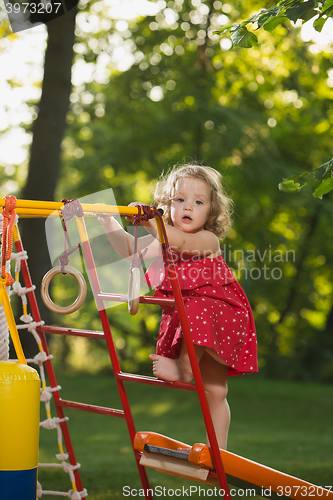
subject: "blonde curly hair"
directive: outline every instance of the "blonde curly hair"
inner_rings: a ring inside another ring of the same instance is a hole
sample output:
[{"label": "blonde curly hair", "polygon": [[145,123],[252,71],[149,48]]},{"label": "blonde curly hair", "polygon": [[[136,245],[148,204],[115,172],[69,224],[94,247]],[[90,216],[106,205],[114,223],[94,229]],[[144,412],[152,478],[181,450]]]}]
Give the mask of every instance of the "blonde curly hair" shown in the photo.
[{"label": "blonde curly hair", "polygon": [[192,178],[204,181],[210,189],[211,197],[211,209],[207,220],[204,229],[211,231],[220,238],[224,238],[231,227],[231,217],[233,210],[233,202],[226,194],[222,185],[222,175],[211,167],[194,164],[185,164],[187,165],[173,167],[169,173],[165,176],[162,174],[161,178],[157,183],[154,194],[154,200],[158,207],[163,209],[164,213],[164,219],[167,224],[173,225],[171,218],[171,203],[175,195],[176,184],[179,179],[186,178]]}]

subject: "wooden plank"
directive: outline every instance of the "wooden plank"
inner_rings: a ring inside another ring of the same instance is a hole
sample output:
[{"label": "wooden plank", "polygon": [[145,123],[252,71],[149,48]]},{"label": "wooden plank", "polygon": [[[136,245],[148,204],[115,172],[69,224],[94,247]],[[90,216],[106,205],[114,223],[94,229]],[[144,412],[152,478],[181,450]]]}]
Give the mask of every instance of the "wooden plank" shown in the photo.
[{"label": "wooden plank", "polygon": [[152,453],[143,452],[140,461],[140,465],[147,467],[153,468],[163,473],[166,473],[188,479],[205,482],[208,476],[209,472],[208,468],[192,464],[184,460],[180,460],[169,456]]}]

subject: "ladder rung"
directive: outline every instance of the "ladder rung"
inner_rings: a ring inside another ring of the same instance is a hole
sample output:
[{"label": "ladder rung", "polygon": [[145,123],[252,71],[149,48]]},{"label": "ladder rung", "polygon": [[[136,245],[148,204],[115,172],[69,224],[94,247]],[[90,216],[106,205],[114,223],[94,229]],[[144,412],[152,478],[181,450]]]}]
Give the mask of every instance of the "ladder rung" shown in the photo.
[{"label": "ladder rung", "polygon": [[44,325],[37,327],[37,331],[49,334],[67,335],[76,336],[80,336],[94,338],[99,338],[104,339],[105,337],[104,332],[100,331],[87,330],[77,329],[65,328],[63,327],[47,326]]},{"label": "ladder rung", "polygon": [[61,399],[55,403],[58,406],[90,412],[100,414],[109,415],[121,418],[126,418],[123,410],[114,409],[93,405],[88,404],[69,401]]},{"label": "ladder rung", "polygon": [[119,374],[115,374],[116,378],[120,380],[128,381],[145,384],[150,385],[164,386],[165,387],[191,391],[196,392],[197,390],[195,385],[187,383],[181,382],[167,382],[163,380],[153,377],[146,376],[120,372]]},{"label": "ladder rung", "polygon": [[[171,298],[161,298],[150,296],[140,296],[139,301],[142,304],[153,304],[158,305],[162,307],[171,307],[176,305],[175,299]],[[120,294],[114,294],[101,292],[97,294],[98,298],[105,301],[126,302],[128,301],[128,296]]]}]

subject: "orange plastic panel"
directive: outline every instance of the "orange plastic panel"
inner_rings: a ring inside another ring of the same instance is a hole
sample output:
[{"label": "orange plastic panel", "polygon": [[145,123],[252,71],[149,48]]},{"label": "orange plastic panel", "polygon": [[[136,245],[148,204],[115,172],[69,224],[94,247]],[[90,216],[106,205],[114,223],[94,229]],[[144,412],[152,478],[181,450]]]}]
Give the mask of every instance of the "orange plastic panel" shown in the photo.
[{"label": "orange plastic panel", "polygon": [[[221,457],[225,472],[227,476],[237,478],[245,482],[275,493],[284,498],[288,497],[297,500],[303,500],[308,497],[318,498],[333,499],[333,492],[311,484],[303,480],[278,471],[242,457],[224,450],[220,450]],[[150,432],[141,432],[136,434],[134,448],[143,452],[145,443],[175,450],[182,448],[191,449],[188,460],[192,464],[203,466],[208,468],[214,470],[211,454],[209,446],[201,443],[197,443],[191,446],[159,434]]]}]

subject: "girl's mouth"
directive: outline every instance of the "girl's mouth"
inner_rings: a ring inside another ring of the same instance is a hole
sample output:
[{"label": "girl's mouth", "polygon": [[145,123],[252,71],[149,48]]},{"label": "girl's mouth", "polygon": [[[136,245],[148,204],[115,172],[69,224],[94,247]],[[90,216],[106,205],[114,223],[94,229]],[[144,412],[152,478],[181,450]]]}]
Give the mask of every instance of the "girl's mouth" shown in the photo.
[{"label": "girl's mouth", "polygon": [[189,222],[193,220],[189,217],[189,216],[185,216],[181,219],[185,222]]}]

